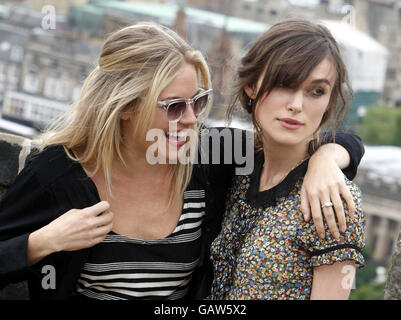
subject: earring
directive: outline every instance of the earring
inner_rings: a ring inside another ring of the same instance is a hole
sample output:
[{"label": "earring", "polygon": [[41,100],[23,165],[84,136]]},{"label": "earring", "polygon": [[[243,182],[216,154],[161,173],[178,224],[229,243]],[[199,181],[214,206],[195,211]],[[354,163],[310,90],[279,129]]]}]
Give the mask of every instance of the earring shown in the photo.
[{"label": "earring", "polygon": [[250,98],[249,97],[248,106],[249,107],[251,108],[253,103],[253,100]]}]

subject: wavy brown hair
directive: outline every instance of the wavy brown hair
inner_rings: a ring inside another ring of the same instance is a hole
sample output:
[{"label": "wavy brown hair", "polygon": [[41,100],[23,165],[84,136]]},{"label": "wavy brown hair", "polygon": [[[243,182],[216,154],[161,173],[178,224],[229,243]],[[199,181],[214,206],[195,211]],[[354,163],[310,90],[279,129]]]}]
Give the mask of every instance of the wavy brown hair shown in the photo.
[{"label": "wavy brown hair", "polygon": [[[230,120],[236,107],[238,100],[247,113],[251,114],[256,131],[255,143],[259,150],[262,146],[261,133],[255,117],[255,106],[262,99],[274,88],[281,85],[296,89],[305,81],[315,67],[326,58],[330,59],[336,71],[336,79],[329,102],[328,108],[322,119],[318,132],[316,133],[317,143],[323,138],[324,128],[332,127],[333,135],[340,122],[344,119],[349,109],[349,96],[352,96],[352,90],[345,65],[342,59],[338,44],[330,32],[325,26],[300,19],[289,19],[276,24],[260,36],[242,59],[238,70],[233,101],[229,107],[227,115]],[[261,76],[263,76],[260,87],[254,100],[250,99],[244,89],[248,86],[255,89]]]}]

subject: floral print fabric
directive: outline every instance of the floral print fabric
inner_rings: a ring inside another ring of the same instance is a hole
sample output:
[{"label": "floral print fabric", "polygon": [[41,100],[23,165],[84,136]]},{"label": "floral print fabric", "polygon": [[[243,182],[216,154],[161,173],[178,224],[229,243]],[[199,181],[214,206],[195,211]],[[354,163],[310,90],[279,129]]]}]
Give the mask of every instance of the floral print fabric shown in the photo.
[{"label": "floral print fabric", "polygon": [[309,299],[312,285],[313,267],[332,264],[338,261],[351,260],[355,261],[357,265],[363,266],[364,260],[360,250],[364,245],[364,231],[366,222],[362,212],[360,202],[361,197],[359,188],[350,181],[346,180],[356,205],[355,219],[351,219],[346,210],[347,230],[337,239],[332,238],[325,223],[326,235],[325,239],[319,238],[312,220],[305,222],[300,210],[300,192],[303,178],[301,176],[287,196],[275,199],[274,205],[257,207],[250,205],[245,196],[250,185],[250,176],[236,176],[227,203],[221,232],[211,245],[211,257],[214,267],[214,280],[210,299]]}]

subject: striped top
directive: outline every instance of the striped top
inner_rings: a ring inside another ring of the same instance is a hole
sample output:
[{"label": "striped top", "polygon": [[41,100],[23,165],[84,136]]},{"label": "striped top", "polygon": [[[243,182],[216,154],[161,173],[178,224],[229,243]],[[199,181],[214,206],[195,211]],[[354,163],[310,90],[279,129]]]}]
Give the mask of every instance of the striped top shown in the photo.
[{"label": "striped top", "polygon": [[110,232],[101,243],[93,247],[81,273],[76,286],[76,294],[82,297],[105,300],[158,299],[179,299],[184,297],[187,293],[193,272],[199,261],[201,245],[201,226],[205,212],[205,190],[186,190],[184,194],[184,201],[182,214],[174,231],[167,237],[156,240],[144,240],[136,239]]}]

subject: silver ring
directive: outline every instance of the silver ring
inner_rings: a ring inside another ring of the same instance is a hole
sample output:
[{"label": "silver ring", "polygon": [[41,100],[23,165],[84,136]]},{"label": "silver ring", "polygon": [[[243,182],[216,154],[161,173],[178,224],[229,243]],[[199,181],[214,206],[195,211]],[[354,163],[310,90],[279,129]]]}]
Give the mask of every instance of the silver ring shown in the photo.
[{"label": "silver ring", "polygon": [[332,207],[333,205],[333,203],[329,201],[327,202],[325,202],[321,207],[322,209],[328,207]]}]

